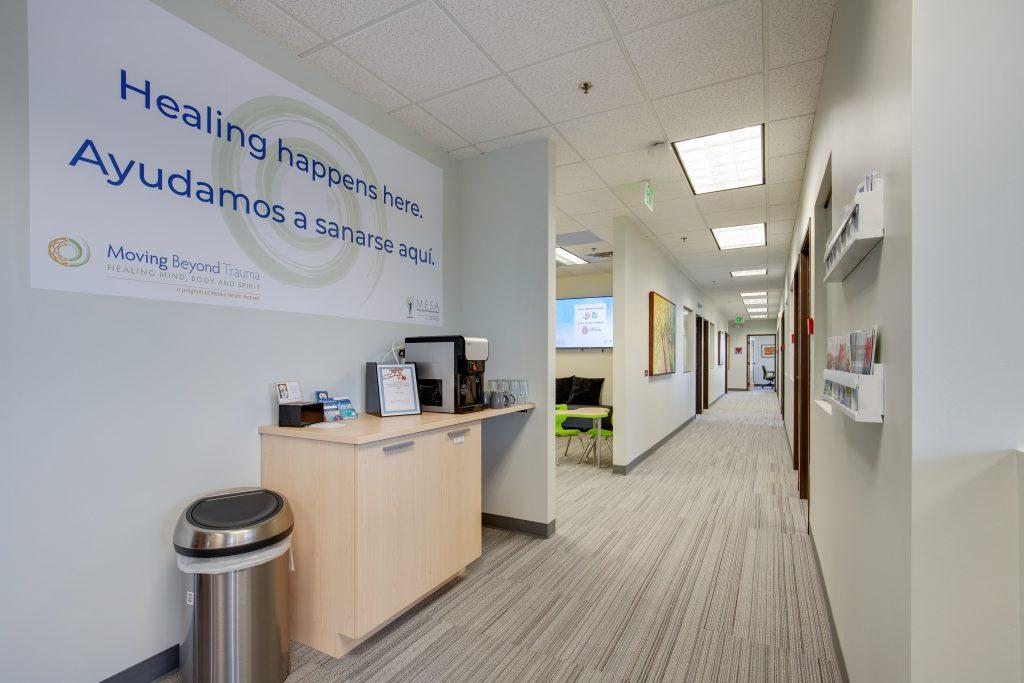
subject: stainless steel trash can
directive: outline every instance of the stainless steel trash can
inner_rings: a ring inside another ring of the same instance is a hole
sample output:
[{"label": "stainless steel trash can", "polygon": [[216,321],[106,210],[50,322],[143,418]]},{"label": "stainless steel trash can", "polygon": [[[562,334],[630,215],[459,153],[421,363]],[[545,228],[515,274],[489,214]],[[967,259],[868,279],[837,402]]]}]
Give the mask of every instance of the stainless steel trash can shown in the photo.
[{"label": "stainless steel trash can", "polygon": [[286,499],[273,490],[248,488],[225,491],[196,500],[184,510],[175,529],[173,541],[179,567],[184,573],[187,632],[181,647],[181,673],[186,683],[279,683],[287,677],[290,668],[289,585],[293,515]]}]

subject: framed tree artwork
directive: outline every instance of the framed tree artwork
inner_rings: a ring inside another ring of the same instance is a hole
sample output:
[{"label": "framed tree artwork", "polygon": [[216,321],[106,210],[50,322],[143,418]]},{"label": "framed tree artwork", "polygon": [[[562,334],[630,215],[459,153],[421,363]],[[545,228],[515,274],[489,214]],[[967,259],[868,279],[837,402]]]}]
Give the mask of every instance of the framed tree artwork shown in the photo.
[{"label": "framed tree artwork", "polygon": [[649,375],[653,376],[676,373],[676,308],[675,304],[652,290],[649,295]]}]

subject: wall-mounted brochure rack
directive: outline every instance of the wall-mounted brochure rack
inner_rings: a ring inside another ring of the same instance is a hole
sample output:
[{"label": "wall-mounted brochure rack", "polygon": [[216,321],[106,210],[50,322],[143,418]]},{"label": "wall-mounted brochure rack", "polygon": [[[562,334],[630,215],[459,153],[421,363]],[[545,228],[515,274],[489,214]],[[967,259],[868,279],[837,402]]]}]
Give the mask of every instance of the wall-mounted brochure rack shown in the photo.
[{"label": "wall-mounted brochure rack", "polygon": [[852,202],[844,210],[839,227],[829,239],[825,247],[824,254],[826,272],[824,280],[828,282],[841,282],[852,272],[883,237],[883,180],[877,173],[873,172],[868,174],[858,187]]},{"label": "wall-mounted brochure rack", "polygon": [[827,394],[823,398],[845,415],[856,422],[882,423],[884,414],[883,403],[883,364],[875,363],[872,374],[868,375],[828,369],[824,369],[824,379],[851,391],[853,398],[849,406]]}]

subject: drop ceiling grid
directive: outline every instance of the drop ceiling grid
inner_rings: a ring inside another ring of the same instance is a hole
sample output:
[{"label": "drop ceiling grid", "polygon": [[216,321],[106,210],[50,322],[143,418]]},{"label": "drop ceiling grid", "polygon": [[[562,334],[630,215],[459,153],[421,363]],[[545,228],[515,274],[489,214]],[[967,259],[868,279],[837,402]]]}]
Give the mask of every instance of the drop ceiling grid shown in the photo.
[{"label": "drop ceiling grid", "polygon": [[[555,139],[559,147],[558,166],[576,163],[579,170],[558,172],[560,176],[575,177],[579,194],[601,191],[598,205],[588,207],[573,197],[569,220],[606,238],[612,211],[633,219],[714,299],[735,297],[734,292],[765,289],[778,271],[776,249],[788,249],[832,16],[833,0],[570,0],[558,3],[541,0],[343,0],[217,0],[222,5],[299,56],[309,58],[341,82],[376,103],[461,159],[541,136]],[[673,156],[671,173],[653,178],[667,191],[656,193],[656,209],[676,202],[681,208],[649,214],[642,205],[636,169],[651,165],[637,157],[650,142],[675,140],[765,122],[766,182],[756,208],[749,199],[757,193],[736,191],[736,197],[693,197]],[[708,253],[704,269],[689,265],[688,253],[664,238],[691,231],[698,218],[705,235],[712,225],[768,222],[767,246],[750,259],[750,267],[769,267],[769,277],[743,278],[735,285],[725,264],[737,262],[734,253]],[[595,155],[601,148],[568,131],[582,131],[603,118],[620,137],[639,117],[648,121],[648,128],[614,154]],[[596,88],[601,88],[604,73],[617,93],[585,102],[559,102],[557,86],[567,88],[591,68]],[[418,47],[431,67],[418,81],[399,67],[425,31],[434,31],[434,41]],[[691,61],[704,60],[703,69],[680,70],[673,55],[694,47],[676,39],[688,30],[709,46]],[[755,68],[748,48],[733,38],[759,13],[760,64]],[[505,104],[497,112],[472,111],[473,92],[490,92]],[[403,41],[381,29],[409,30],[413,14],[423,19]],[[662,44],[640,49],[655,35],[663,35]],[[436,67],[444,59],[455,60],[451,70]],[[657,54],[670,57],[659,72]],[[561,74],[563,85],[548,83]]]}]

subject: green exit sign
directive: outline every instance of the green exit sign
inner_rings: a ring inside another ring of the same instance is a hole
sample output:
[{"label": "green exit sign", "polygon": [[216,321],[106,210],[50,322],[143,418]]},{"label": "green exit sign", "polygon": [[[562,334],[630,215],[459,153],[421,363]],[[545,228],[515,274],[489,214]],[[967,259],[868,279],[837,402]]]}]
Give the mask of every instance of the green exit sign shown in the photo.
[{"label": "green exit sign", "polygon": [[740,325],[744,323],[744,318],[741,316],[737,316],[734,320],[735,325]]},{"label": "green exit sign", "polygon": [[644,203],[651,212],[653,212],[654,190],[653,184],[649,180],[645,180],[643,184],[644,194]]}]

